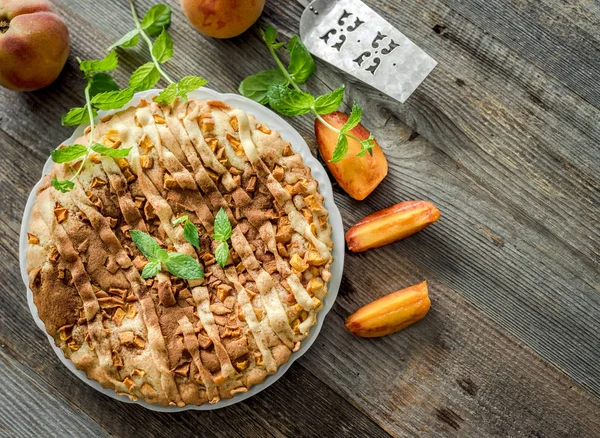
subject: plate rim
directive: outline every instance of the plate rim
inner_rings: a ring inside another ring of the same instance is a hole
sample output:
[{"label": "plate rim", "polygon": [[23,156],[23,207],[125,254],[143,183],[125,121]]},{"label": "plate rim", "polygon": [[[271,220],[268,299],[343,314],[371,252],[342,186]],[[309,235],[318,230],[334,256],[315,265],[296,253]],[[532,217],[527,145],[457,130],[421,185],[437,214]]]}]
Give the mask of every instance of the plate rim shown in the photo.
[{"label": "plate rim", "polygon": [[[150,404],[141,399],[134,401],[123,395],[118,395],[114,390],[102,387],[99,382],[89,379],[85,372],[76,368],[71,360],[66,358],[63,351],[55,345],[53,337],[46,331],[44,322],[39,318],[38,311],[33,301],[33,293],[29,286],[26,251],[28,245],[27,236],[32,209],[36,199],[36,192],[45,176],[54,165],[50,156],[44,165],[40,179],[33,187],[28,197],[24,210],[19,239],[19,255],[21,276],[27,290],[27,299],[30,312],[39,329],[46,335],[51,346],[61,362],[77,377],[96,390],[111,398],[125,403],[136,404],[153,411],[172,413],[190,410],[211,410],[223,408],[247,400],[273,384],[284,375],[294,362],[304,355],[315,341],[321,330],[326,316],[332,308],[338,293],[343,273],[345,246],[341,214],[334,200],[332,184],[324,167],[312,154],[305,140],[287,121],[264,106],[243,96],[232,93],[221,93],[205,87],[188,93],[189,97],[200,99],[217,99],[252,114],[259,120],[269,124],[270,128],[275,130],[285,139],[291,143],[294,151],[300,154],[304,162],[311,170],[311,175],[319,184],[319,191],[324,197],[325,206],[329,213],[329,220],[332,227],[333,253],[334,260],[331,266],[331,276],[328,293],[323,302],[323,309],[317,314],[317,323],[311,327],[310,333],[302,342],[299,350],[292,353],[288,361],[279,367],[275,373],[266,377],[264,381],[251,387],[246,393],[237,394],[229,399],[222,399],[215,404],[189,405],[182,407]],[[143,99],[149,100],[162,89],[152,89],[136,93],[130,101],[120,109],[98,112],[97,119],[112,114],[139,103]],[[60,144],[72,144],[83,132],[87,125],[83,124],[77,127],[69,139]]]}]

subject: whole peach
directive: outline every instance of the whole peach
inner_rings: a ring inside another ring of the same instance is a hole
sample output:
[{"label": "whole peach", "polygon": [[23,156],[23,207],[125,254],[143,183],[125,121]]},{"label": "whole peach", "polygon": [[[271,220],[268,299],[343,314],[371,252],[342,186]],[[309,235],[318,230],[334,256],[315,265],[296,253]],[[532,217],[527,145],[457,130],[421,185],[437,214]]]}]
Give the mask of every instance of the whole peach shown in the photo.
[{"label": "whole peach", "polygon": [[194,27],[203,33],[209,36],[219,38],[229,38],[237,36],[246,31],[260,16],[264,8],[265,0],[181,0],[181,4],[183,11]]},{"label": "whole peach", "polygon": [[57,14],[51,3],[46,0],[0,0],[0,85],[16,91],[28,91],[40,89],[50,84],[58,77],[64,66],[69,53],[69,34],[67,26]]}]

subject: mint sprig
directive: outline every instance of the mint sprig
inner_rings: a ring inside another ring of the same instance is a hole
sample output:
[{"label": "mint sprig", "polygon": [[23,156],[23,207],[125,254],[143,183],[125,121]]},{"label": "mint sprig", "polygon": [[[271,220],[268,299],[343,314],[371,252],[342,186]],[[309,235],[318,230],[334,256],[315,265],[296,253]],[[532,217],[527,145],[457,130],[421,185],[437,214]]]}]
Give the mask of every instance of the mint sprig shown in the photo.
[{"label": "mint sprig", "polygon": [[[86,82],[84,93],[86,101],[85,106],[71,109],[67,114],[63,115],[61,121],[64,126],[71,126],[90,123],[89,141],[87,145],[73,145],[56,149],[52,154],[53,161],[57,163],[64,163],[83,158],[83,162],[72,177],[67,180],[59,180],[55,177],[51,182],[54,188],[62,192],[69,192],[74,186],[74,181],[84,167],[91,151],[96,144],[93,141],[95,125],[94,120],[99,109],[103,110],[120,108],[132,98],[134,91],[127,89],[119,91],[118,85],[107,72],[116,69],[118,65],[118,54],[112,50],[105,58],[98,60],[78,60]],[[115,150],[103,146],[102,150],[94,150],[103,155],[114,156]],[[118,150],[117,155],[122,157],[127,155],[124,150]]]},{"label": "mint sprig", "polygon": [[[173,41],[167,29],[171,21],[171,10],[169,6],[162,4],[156,5],[149,9],[140,22],[133,1],[129,0],[132,15],[136,28],[126,34],[110,47],[134,47],[137,43],[136,37],[141,37],[146,43],[152,61],[140,66],[131,76],[128,86],[136,91],[146,90],[155,86],[162,77],[169,85],[154,99],[158,104],[169,105],[178,97],[187,102],[187,93],[202,87],[207,84],[206,80],[199,76],[186,76],[176,83],[164,70],[162,65],[173,57]],[[159,36],[152,42],[150,36]]]},{"label": "mint sprig", "polygon": [[197,249],[200,249],[199,242],[199,235],[198,230],[191,220],[190,221],[187,215],[184,215],[179,218],[173,221],[173,227],[183,223],[184,227],[183,231],[184,237],[189,243]]},{"label": "mint sprig", "polygon": [[143,255],[147,258],[149,262],[144,268],[141,275],[143,279],[155,277],[161,271],[164,264],[168,272],[177,277],[183,279],[200,279],[204,277],[204,272],[198,261],[188,255],[175,252],[168,252],[161,248],[157,241],[148,234],[137,230],[130,230],[129,232],[133,242]]},{"label": "mint sprig", "polygon": [[[61,119],[63,126],[75,126],[83,124],[90,124],[89,145],[73,145],[66,147],[60,147],[52,153],[53,161],[63,164],[83,157],[83,162],[74,175],[68,180],[53,179],[51,183],[54,188],[63,192],[69,192],[74,186],[74,181],[84,167],[91,151],[114,158],[125,158],[132,148],[113,149],[93,142],[95,126],[94,120],[100,110],[120,109],[131,100],[135,92],[152,88],[163,78],[170,84],[154,100],[161,104],[170,104],[178,97],[185,101],[188,93],[205,85],[208,81],[198,76],[187,76],[175,83],[166,73],[161,66],[173,57],[173,42],[167,30],[171,20],[171,8],[163,4],[156,5],[149,9],[140,22],[133,1],[129,0],[132,16],[136,27],[127,33],[108,48],[106,57],[99,60],[78,60],[86,81],[85,94],[86,103],[84,107],[76,107],[67,112]],[[121,90],[111,75],[107,73],[118,68],[118,55],[115,49],[136,46],[141,38],[146,42],[152,61],[142,65],[132,73],[127,88]],[[151,37],[158,36],[152,43]]]},{"label": "mint sprig", "polygon": [[[277,65],[278,69],[266,70],[245,78],[240,84],[239,92],[243,95],[264,105],[268,105],[277,112],[286,116],[296,116],[311,113],[328,128],[339,134],[337,144],[330,162],[338,162],[346,156],[348,151],[348,139],[354,139],[360,143],[362,149],[358,156],[364,156],[367,151],[372,155],[372,149],[375,145],[374,140],[371,136],[366,140],[361,140],[349,132],[361,121],[362,111],[358,103],[354,102],[353,109],[348,122],[339,130],[323,119],[322,115],[330,113],[337,110],[343,102],[344,96],[344,86],[324,95],[316,97],[303,91],[299,86],[307,81],[317,69],[313,58],[298,36],[294,35],[287,44],[277,41],[277,31],[272,25],[268,25],[261,35]],[[283,64],[276,51],[286,46],[290,60],[287,67]]]},{"label": "mint sprig", "polygon": [[229,246],[227,241],[231,238],[232,232],[232,227],[228,217],[224,209],[220,207],[220,209],[215,217],[214,226],[214,233],[211,237],[217,241],[220,242],[215,251],[215,258],[218,264],[222,267],[224,267],[229,256]]}]

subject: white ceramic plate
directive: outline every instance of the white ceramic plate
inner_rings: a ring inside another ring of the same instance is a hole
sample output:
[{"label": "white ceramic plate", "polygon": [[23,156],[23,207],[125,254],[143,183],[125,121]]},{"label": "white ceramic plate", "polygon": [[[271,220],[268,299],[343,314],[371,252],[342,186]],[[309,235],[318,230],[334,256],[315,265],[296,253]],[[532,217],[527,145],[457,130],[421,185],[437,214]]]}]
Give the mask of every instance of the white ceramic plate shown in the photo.
[{"label": "white ceramic plate", "polygon": [[[319,184],[319,188],[325,199],[325,205],[329,213],[329,220],[332,226],[333,253],[334,259],[331,269],[332,276],[329,285],[329,291],[323,302],[323,309],[319,312],[316,325],[312,327],[309,334],[301,344],[300,349],[292,354],[289,361],[278,368],[276,373],[267,377],[265,381],[250,388],[248,392],[239,394],[230,399],[224,399],[212,405],[206,404],[200,406],[170,407],[149,404],[143,401],[131,401],[127,396],[119,396],[112,390],[103,388],[98,382],[88,379],[84,372],[75,368],[73,362],[65,357],[63,351],[55,345],[54,340],[46,331],[43,321],[39,318],[37,309],[33,301],[33,294],[28,284],[26,252],[28,231],[32,208],[36,198],[35,194],[42,180],[34,186],[26,204],[21,230],[19,246],[20,267],[22,278],[27,288],[27,297],[30,310],[37,325],[46,335],[57,356],[70,371],[93,388],[112,398],[123,402],[139,404],[150,410],[165,412],[175,412],[187,410],[211,410],[232,405],[249,398],[271,385],[287,371],[294,361],[303,355],[314,342],[322,327],[324,318],[332,307],[338,292],[342,276],[344,256],[344,240],[342,219],[333,199],[332,186],[325,170],[318,160],[313,157],[307,144],[292,126],[269,109],[251,100],[237,94],[223,94],[205,88],[189,93],[189,96],[200,99],[218,99],[234,107],[255,115],[258,121],[267,123],[271,129],[278,131],[284,139],[290,142],[294,151],[300,154],[305,162],[311,169],[312,175]],[[137,105],[142,98],[149,100],[161,91],[156,89],[137,93],[125,107]],[[70,138],[62,144],[69,145],[83,133],[84,125],[78,127]],[[53,165],[50,156],[43,167],[43,174],[48,173]],[[99,111],[99,117],[114,113],[119,110]]]}]

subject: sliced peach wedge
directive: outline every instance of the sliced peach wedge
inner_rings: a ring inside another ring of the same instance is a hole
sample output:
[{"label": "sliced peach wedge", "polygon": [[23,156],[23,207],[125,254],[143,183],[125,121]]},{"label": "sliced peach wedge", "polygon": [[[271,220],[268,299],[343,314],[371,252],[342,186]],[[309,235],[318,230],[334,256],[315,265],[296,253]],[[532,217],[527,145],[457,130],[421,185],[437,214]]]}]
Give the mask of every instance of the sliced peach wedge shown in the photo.
[{"label": "sliced peach wedge", "polygon": [[369,249],[383,246],[395,242],[411,235],[423,229],[440,218],[440,212],[431,202],[418,200],[402,202],[368,215],[349,229],[345,236],[348,247],[352,252],[361,252]]},{"label": "sliced peach wedge", "polygon": [[[380,146],[376,142],[371,154],[368,153],[361,157],[356,155],[362,150],[360,143],[354,139],[349,138],[347,155],[340,162],[330,162],[338,141],[338,133],[330,129],[318,119],[315,122],[315,131],[320,153],[333,176],[343,189],[353,198],[357,200],[363,200],[374,190],[387,174],[388,168],[387,161]],[[323,120],[339,130],[347,121],[349,116],[344,113],[337,111],[322,116]],[[348,133],[361,140],[367,140],[371,134],[360,124],[359,124]]]},{"label": "sliced peach wedge", "polygon": [[420,320],[428,313],[430,306],[427,283],[424,281],[420,283],[384,296],[364,306],[348,317],[345,322],[345,327],[356,336],[365,337],[381,337],[399,331]]}]

